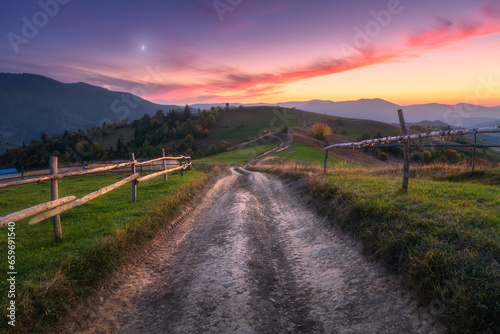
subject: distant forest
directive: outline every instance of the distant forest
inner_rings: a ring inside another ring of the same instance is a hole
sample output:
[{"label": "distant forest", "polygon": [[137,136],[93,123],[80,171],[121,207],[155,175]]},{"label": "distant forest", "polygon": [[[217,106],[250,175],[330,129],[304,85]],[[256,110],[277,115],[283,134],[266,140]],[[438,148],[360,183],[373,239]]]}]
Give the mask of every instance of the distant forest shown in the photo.
[{"label": "distant forest", "polygon": [[[85,161],[104,161],[129,159],[130,153],[135,153],[136,158],[152,158],[161,156],[161,149],[165,147],[166,155],[174,155],[185,154],[199,157],[225,151],[227,143],[223,140],[217,149],[211,145],[205,153],[197,149],[196,140],[208,137],[210,128],[216,125],[219,119],[219,108],[213,108],[209,111],[205,110],[193,114],[187,105],[182,111],[172,110],[165,114],[163,110],[157,111],[153,118],[148,114],[130,124],[128,120],[105,123],[101,126],[86,130],[79,130],[73,133],[66,132],[61,136],[52,136],[44,132],[39,140],[34,139],[29,143],[10,150],[0,156],[0,167],[4,168],[31,169],[49,167],[49,156],[57,156],[62,164],[66,164]],[[135,129],[133,137],[127,144],[122,137],[118,137],[115,147],[102,148],[101,143],[103,138],[116,130],[130,126]],[[162,144],[171,143],[166,147]]]}]

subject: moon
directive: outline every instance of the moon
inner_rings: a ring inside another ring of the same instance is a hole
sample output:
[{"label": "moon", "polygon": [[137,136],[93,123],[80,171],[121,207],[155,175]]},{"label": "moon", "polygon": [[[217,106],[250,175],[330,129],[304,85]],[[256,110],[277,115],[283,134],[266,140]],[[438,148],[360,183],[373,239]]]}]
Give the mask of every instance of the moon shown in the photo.
[{"label": "moon", "polygon": [[145,49],[145,45],[142,45],[141,47],[141,51],[144,51]]}]

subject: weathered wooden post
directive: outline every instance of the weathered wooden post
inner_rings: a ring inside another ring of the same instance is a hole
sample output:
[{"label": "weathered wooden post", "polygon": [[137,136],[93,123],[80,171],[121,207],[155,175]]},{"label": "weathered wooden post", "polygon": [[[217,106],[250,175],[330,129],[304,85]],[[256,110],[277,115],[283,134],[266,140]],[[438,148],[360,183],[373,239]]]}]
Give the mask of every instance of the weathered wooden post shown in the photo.
[{"label": "weathered wooden post", "polygon": [[[131,182],[132,186],[132,202],[135,202],[137,198],[137,184],[136,180],[134,180]],[[130,153],[130,158],[132,162],[131,169],[131,175],[132,175],[136,174],[135,155],[134,153]]]},{"label": "weathered wooden post", "polygon": [[[167,169],[166,160],[165,158],[163,161],[162,159],[163,165],[163,170],[166,170]],[[163,147],[162,150],[162,157],[164,158],[166,157],[165,153],[165,149]],[[164,174],[164,180],[165,182],[169,179],[168,178],[167,174]]]},{"label": "weathered wooden post", "polygon": [[[181,155],[179,161],[178,159],[179,163],[179,167],[180,166],[184,165],[182,163],[182,157]],[[182,178],[183,175],[183,169],[180,169],[180,174]]]},{"label": "weathered wooden post", "polygon": [[143,168],[142,161],[143,163],[143,159],[142,156],[139,160],[140,164],[141,163],[139,167],[140,171],[140,173],[143,173]]},{"label": "weathered wooden post", "polygon": [[[325,150],[324,167],[324,174],[326,174],[327,165],[328,159],[329,150],[327,150],[329,149]],[[324,147],[327,147],[328,145],[328,138],[327,140],[326,138]]]},{"label": "weathered wooden post", "polygon": [[[409,139],[405,139],[404,141],[403,139],[404,145],[404,154],[403,177],[403,181],[402,190],[406,192],[407,190],[408,192],[409,169],[410,163],[410,141]],[[403,133],[404,136],[408,136],[408,130],[404,117],[403,111],[401,108],[398,112],[399,119]]]},{"label": "weathered wooden post", "polygon": [[476,159],[476,155],[477,139],[477,129],[475,129],[474,132],[474,145],[473,150],[472,167],[472,172],[474,172],[475,168]]},{"label": "weathered wooden post", "polygon": [[21,179],[24,180],[24,168],[25,167],[21,166]]},{"label": "weathered wooden post", "polygon": [[[60,215],[53,216],[53,222],[54,236],[56,241],[62,239],[62,231],[61,224]],[[58,179],[51,179],[51,201],[59,200],[58,193]],[[58,161],[56,156],[50,156],[50,175],[58,175]]]},{"label": "weathered wooden post", "polygon": [[82,170],[85,170],[86,168],[86,161],[83,161],[82,164]]}]

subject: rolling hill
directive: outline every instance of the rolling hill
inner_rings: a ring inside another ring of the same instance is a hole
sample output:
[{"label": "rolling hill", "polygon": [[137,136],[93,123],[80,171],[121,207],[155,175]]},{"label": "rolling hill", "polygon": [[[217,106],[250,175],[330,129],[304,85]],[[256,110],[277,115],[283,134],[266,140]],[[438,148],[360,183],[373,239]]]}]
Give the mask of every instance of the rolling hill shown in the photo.
[{"label": "rolling hill", "polygon": [[[78,129],[87,129],[109,121],[119,121],[126,117],[129,121],[136,120],[146,113],[152,115],[161,109],[165,111],[181,108],[174,105],[165,105],[152,103],[129,93],[111,91],[103,88],[82,83],[65,84],[49,78],[32,74],[18,74],[0,73],[0,114],[2,121],[0,125],[0,151],[19,146],[41,136],[44,132],[53,135],[60,135],[65,131],[72,132]],[[370,120],[388,123],[398,123],[396,110],[403,107],[407,122],[417,122],[425,120],[452,123],[460,122],[461,126],[472,127],[482,124],[496,124],[500,119],[500,107],[469,106],[462,104],[455,105],[431,104],[402,106],[380,99],[361,99],[363,100],[336,102],[325,100],[316,100],[300,102],[285,102],[274,105],[263,103],[244,105],[237,103],[231,103],[231,113],[224,117],[217,135],[213,139],[230,139],[234,137],[257,137],[260,131],[266,128],[273,128],[274,124],[269,122],[279,123],[281,116],[273,114],[276,105],[294,115],[295,119],[289,119],[289,126],[302,125],[302,110],[306,111],[308,124],[321,120],[333,120],[340,117],[344,118]],[[373,136],[379,131],[364,131],[356,125],[350,130],[347,123],[345,126],[351,137],[355,138],[366,132]],[[226,113],[225,103],[218,104],[195,104],[191,106],[193,112],[198,109],[209,109],[213,106],[218,106]],[[246,113],[238,114],[239,106],[256,111],[259,115]],[[234,138],[236,142],[246,141],[239,138]],[[271,115],[260,115],[269,111]],[[460,117],[460,110],[465,117]]]},{"label": "rolling hill", "polygon": [[84,129],[96,126],[108,121],[119,121],[126,117],[131,121],[137,119],[146,113],[154,114],[158,109],[167,110],[180,108],[172,105],[160,105],[152,103],[129,93],[116,92],[83,83],[66,84],[46,77],[30,74],[18,74],[0,73],[0,113],[2,121],[0,125],[0,150],[18,146],[35,138],[39,138],[43,132],[59,135],[66,131],[70,132],[80,129]]},{"label": "rolling hill", "polygon": [[[478,105],[470,105],[462,104],[450,105],[434,103],[427,104],[407,105],[400,105],[389,102],[382,99],[361,99],[354,101],[344,101],[336,102],[328,100],[318,100],[304,101],[284,102],[276,104],[282,107],[298,109],[316,113],[351,118],[367,119],[389,123],[398,123],[397,109],[403,109],[405,113],[405,118],[407,122],[438,121],[454,126],[465,127],[476,127],[476,124],[500,121],[500,106],[494,107],[486,107]],[[244,104],[244,106],[272,106],[274,104],[258,103],[256,104]],[[196,108],[209,108],[210,105],[204,104],[192,105]],[[219,106],[224,107],[226,104],[214,104],[214,106]],[[231,103],[231,106],[239,106],[239,103]]]}]

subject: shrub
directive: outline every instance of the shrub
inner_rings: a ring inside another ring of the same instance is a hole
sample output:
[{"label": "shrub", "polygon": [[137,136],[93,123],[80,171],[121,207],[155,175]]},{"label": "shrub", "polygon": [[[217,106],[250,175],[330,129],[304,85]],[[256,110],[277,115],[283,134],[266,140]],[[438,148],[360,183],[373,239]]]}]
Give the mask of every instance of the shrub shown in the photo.
[{"label": "shrub", "polygon": [[327,136],[331,134],[331,129],[327,124],[322,122],[318,122],[313,125],[313,131],[314,135],[317,139],[324,140],[328,137]]}]

